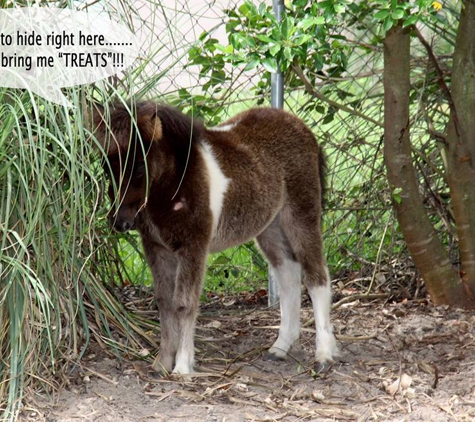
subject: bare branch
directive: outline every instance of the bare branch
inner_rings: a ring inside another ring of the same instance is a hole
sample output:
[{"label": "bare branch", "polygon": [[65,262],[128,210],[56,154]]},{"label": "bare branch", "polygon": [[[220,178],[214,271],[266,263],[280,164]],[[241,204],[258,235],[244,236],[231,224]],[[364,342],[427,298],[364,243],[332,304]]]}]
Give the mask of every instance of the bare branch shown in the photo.
[{"label": "bare branch", "polygon": [[385,126],[380,122],[352,108],[342,104],[330,99],[322,94],[314,88],[310,81],[308,80],[299,64],[295,61],[292,66],[292,69],[303,83],[306,90],[308,94],[312,96],[317,98],[333,107],[359,117],[377,126],[382,128]]},{"label": "bare branch", "polygon": [[451,93],[444,79],[444,75],[442,70],[439,65],[438,61],[429,43],[425,39],[419,30],[415,25],[413,29],[416,35],[421,43],[425,48],[428,54],[429,58],[433,65],[435,69],[437,76],[439,85],[445,96],[447,100],[452,114],[457,136],[461,136],[461,131],[459,121],[457,115],[456,109],[453,101]]}]

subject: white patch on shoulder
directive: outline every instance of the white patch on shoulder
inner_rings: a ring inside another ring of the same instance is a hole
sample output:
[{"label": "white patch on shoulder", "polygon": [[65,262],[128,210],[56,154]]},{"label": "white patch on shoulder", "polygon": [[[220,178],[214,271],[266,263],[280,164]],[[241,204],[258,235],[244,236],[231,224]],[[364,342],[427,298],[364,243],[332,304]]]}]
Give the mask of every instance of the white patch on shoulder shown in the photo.
[{"label": "white patch on shoulder", "polygon": [[218,126],[213,127],[208,130],[217,131],[225,132],[230,131],[240,122],[234,122],[232,123],[226,124]]},{"label": "white patch on shoulder", "polygon": [[213,233],[215,233],[219,222],[223,205],[224,199],[229,183],[231,179],[227,178],[224,174],[212,150],[212,147],[206,141],[202,141],[202,145],[201,149],[207,170],[209,178],[210,202],[210,206],[213,216]]}]

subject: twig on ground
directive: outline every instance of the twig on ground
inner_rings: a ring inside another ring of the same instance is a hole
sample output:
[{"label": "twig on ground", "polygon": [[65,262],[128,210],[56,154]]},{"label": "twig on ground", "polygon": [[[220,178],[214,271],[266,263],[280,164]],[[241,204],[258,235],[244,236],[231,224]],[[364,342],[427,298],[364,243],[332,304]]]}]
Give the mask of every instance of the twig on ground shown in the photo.
[{"label": "twig on ground", "polygon": [[86,371],[89,372],[93,375],[104,380],[105,381],[111,384],[116,386],[119,384],[118,381],[117,381],[106,376],[83,365],[80,366]]}]

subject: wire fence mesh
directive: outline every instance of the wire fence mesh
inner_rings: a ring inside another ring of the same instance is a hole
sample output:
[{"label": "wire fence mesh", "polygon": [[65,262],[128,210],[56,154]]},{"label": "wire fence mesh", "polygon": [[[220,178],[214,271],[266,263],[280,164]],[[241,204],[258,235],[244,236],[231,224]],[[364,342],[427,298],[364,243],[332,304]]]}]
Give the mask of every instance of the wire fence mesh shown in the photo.
[{"label": "wire fence mesh", "polygon": [[[375,35],[372,28],[362,25],[337,28],[335,34],[345,43],[347,50],[347,68],[343,75],[333,77],[330,69],[306,69],[309,79],[318,81],[311,87],[295,84],[295,74],[291,70],[284,75],[284,108],[302,118],[312,129],[327,155],[328,164],[326,208],[324,219],[324,238],[330,269],[335,278],[343,280],[362,280],[360,287],[365,290],[389,286],[389,280],[402,278],[413,285],[418,277],[410,261],[392,209],[392,195],[387,183],[383,160],[383,68],[381,43],[371,42]],[[213,2],[169,0],[156,3],[136,2],[137,20],[131,19],[131,25],[139,21],[145,51],[154,51],[140,71],[128,76],[134,82],[129,85],[131,95],[140,95],[146,92],[148,97],[170,102],[213,125],[251,106],[270,105],[270,86],[261,82],[266,79],[266,71],[262,66],[246,72],[245,66],[231,66],[227,64],[211,71],[203,56],[200,67],[189,63],[190,51],[210,39],[218,40],[221,45],[229,45],[226,29],[229,11],[238,9],[243,2],[222,0]],[[253,290],[266,285],[266,267],[255,246],[249,244],[211,257],[206,287],[208,291]],[[418,81],[413,82],[421,96],[429,74],[419,71],[425,64],[419,48],[413,48],[415,76],[419,65]],[[419,177],[440,184],[440,177],[436,182],[434,176],[440,163],[435,159],[433,167],[422,155],[418,158]],[[433,150],[433,141],[429,138],[421,116],[412,129],[422,148]],[[428,195],[427,202],[439,216],[444,214],[433,195]],[[437,100],[429,96],[424,100],[432,109],[438,105]],[[401,261],[409,265],[405,273],[400,270]],[[425,27],[428,34],[434,38],[434,32]],[[211,88],[207,85],[212,78],[214,83]]]},{"label": "wire fence mesh", "polygon": [[[120,285],[151,285],[151,275],[140,252],[140,242],[136,234],[118,235],[107,231],[107,204],[98,197],[106,190],[106,179],[88,138],[89,131],[79,108],[85,98],[106,101],[120,97],[148,98],[170,103],[212,125],[252,106],[270,105],[269,73],[260,65],[249,71],[242,66],[212,66],[211,56],[201,55],[199,48],[212,38],[228,46],[229,12],[242,7],[242,0],[192,1],[179,0],[143,1],[74,2],[74,8],[100,8],[133,28],[141,40],[139,64],[126,72],[95,84],[65,90],[78,107],[69,111],[35,97],[32,92],[3,88],[0,93],[5,102],[1,108],[3,168],[0,177],[3,258],[0,263],[1,328],[0,333],[0,413],[9,399],[12,415],[20,409],[22,384],[32,385],[34,374],[52,374],[60,361],[81,358],[91,338],[115,348],[140,348],[143,339],[157,347],[147,330],[157,324],[148,319],[151,296],[146,302],[146,314],[124,312],[133,300],[123,305],[124,292],[113,288],[112,279]],[[294,70],[285,72],[284,108],[301,117],[311,127],[328,158],[327,193],[324,220],[324,240],[330,269],[339,289],[379,290],[400,289],[401,295],[416,297],[422,285],[408,255],[392,210],[393,193],[387,183],[383,160],[382,40],[373,41],[374,30],[362,21],[357,25],[335,28],[335,38],[348,49],[346,71],[336,77],[329,68],[306,68],[302,76],[316,82],[309,84],[298,83]],[[438,78],[417,41],[413,41],[411,126],[414,161],[424,204],[455,265],[458,255],[443,160],[443,133],[449,116],[446,100],[434,81]],[[205,290],[206,296],[227,295],[245,291],[258,291],[267,287],[267,265],[252,242],[210,257]],[[442,70],[449,74],[460,2],[443,2],[447,20],[440,27],[420,28],[436,52]],[[41,0],[39,6],[71,7],[70,1],[52,2]],[[4,6],[23,7],[30,3],[8,0]],[[192,63],[191,52],[202,62],[200,66]]]},{"label": "wire fence mesh", "polygon": [[[269,74],[261,65],[246,71],[246,65],[215,64],[199,47],[214,39],[228,47],[229,12],[241,8],[243,0],[190,1],[178,0],[124,2],[120,1],[74,2],[74,8],[99,8],[131,26],[141,41],[138,65],[123,73],[95,84],[65,90],[78,107],[69,111],[36,97],[30,92],[5,88],[0,91],[5,104],[1,107],[3,167],[0,176],[2,236],[0,267],[0,321],[0,413],[8,403],[7,413],[14,415],[21,409],[22,388],[38,381],[34,374],[41,373],[47,385],[59,363],[81,358],[92,338],[117,350],[139,350],[144,341],[158,347],[148,330],[157,328],[150,291],[151,275],[143,257],[138,236],[111,234],[107,222],[107,204],[99,198],[106,189],[106,179],[88,138],[89,132],[80,108],[85,98],[107,102],[122,97],[148,98],[170,103],[212,125],[252,106],[270,106]],[[326,204],[323,223],[326,254],[337,290],[346,294],[356,290],[394,292],[404,297],[417,297],[423,286],[409,257],[391,207],[396,197],[387,182],[383,159],[383,86],[382,39],[375,40],[374,28],[362,21],[346,27],[343,23],[334,29],[335,40],[347,49],[346,71],[336,76],[329,67],[306,67],[300,76],[294,69],[284,72],[284,108],[300,117],[312,128],[328,159]],[[411,133],[413,159],[425,207],[455,266],[459,261],[454,223],[444,164],[444,132],[449,116],[447,101],[438,88],[437,75],[418,41],[413,39],[411,70]],[[210,257],[204,297],[260,291],[267,287],[267,264],[252,242]],[[437,55],[440,67],[449,80],[460,2],[444,2],[445,22],[420,29]],[[144,314],[123,312],[135,303],[136,296],[124,304],[127,289],[115,289],[113,281],[121,287],[132,284],[131,292],[146,284]],[[72,1],[41,1],[38,6],[71,7]],[[24,7],[30,3],[8,0],[3,6]]]},{"label": "wire fence mesh", "polygon": [[[325,73],[325,69],[316,76],[319,82],[311,93],[303,87],[291,88],[284,83],[284,108],[299,116],[311,127],[326,153],[328,163],[326,209],[324,219],[324,236],[330,270],[337,278],[360,278],[366,280],[364,288],[375,281],[382,261],[387,264],[397,257],[397,251],[404,252],[405,248],[397,230],[383,167],[382,150],[382,53],[375,48],[372,55],[367,54],[369,33],[366,29],[352,32],[342,26],[341,31],[351,49],[346,77],[333,78]],[[266,71],[260,67],[249,73],[242,68],[225,65],[226,78],[217,73],[211,76],[223,80],[213,92],[202,89],[207,80],[199,74],[203,68],[188,65],[189,50],[212,37],[224,45],[228,44],[226,31],[227,11],[238,8],[242,2],[221,0],[212,2],[169,0],[160,3],[136,2],[137,18],[131,24],[139,23],[145,50],[157,52],[149,56],[147,64],[139,73],[132,75],[131,96],[147,91],[147,97],[171,102],[189,113],[194,113],[212,125],[240,111],[256,105],[270,105],[270,87],[256,87]],[[233,292],[243,290],[254,290],[267,285],[266,265],[253,243],[210,257],[206,287],[207,291]],[[285,74],[286,82],[293,76]]]}]

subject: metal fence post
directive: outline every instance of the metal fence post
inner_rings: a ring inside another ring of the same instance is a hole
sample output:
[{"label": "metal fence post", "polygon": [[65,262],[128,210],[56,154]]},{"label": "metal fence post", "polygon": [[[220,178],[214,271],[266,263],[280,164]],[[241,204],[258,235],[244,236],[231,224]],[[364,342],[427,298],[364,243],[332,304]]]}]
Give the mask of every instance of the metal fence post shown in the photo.
[{"label": "metal fence post", "polygon": [[[271,73],[271,106],[275,108],[283,108],[284,92],[283,75],[280,70],[276,73]],[[282,17],[285,9],[284,4],[284,0],[273,0],[273,11],[278,22],[282,21]]]},{"label": "metal fence post", "polygon": [[[271,106],[274,108],[283,108],[284,94],[283,74],[280,70],[276,73],[271,73]],[[279,295],[275,280],[269,266],[268,275],[268,303],[269,307],[279,307]],[[280,22],[285,9],[284,0],[273,0],[273,11],[278,22]]]}]

